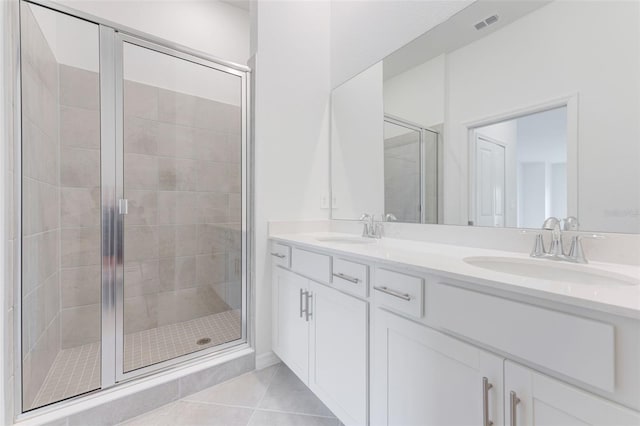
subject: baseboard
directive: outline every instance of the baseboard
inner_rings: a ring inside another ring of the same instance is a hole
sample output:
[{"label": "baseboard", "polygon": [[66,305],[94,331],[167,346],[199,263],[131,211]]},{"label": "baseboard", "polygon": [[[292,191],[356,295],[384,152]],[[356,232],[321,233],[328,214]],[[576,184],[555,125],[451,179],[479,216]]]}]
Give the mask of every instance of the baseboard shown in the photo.
[{"label": "baseboard", "polygon": [[256,370],[258,370],[280,363],[281,361],[273,351],[270,351],[256,356]]}]

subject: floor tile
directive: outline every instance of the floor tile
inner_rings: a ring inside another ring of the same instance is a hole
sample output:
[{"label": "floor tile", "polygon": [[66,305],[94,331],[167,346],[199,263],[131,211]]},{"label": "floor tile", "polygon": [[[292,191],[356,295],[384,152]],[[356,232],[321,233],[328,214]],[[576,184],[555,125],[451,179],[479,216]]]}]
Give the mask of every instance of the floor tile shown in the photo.
[{"label": "floor tile", "polygon": [[263,398],[275,374],[280,366],[276,365],[260,370],[254,371],[213,387],[204,390],[195,394],[183,398],[188,401],[223,404],[229,405],[256,408]]},{"label": "floor tile", "polygon": [[269,411],[256,410],[251,419],[249,426],[336,426],[340,425],[339,421],[335,418],[304,415]]},{"label": "floor tile", "polygon": [[320,416],[333,416],[332,412],[310,391],[304,383],[297,378],[294,373],[283,364],[277,371],[264,397],[259,405],[259,408],[286,412],[290,413],[305,414]]},{"label": "floor tile", "polygon": [[185,401],[180,401],[168,405],[159,409],[135,418],[121,425],[126,426],[215,426],[246,426],[248,423],[253,413],[253,409],[226,406]]}]

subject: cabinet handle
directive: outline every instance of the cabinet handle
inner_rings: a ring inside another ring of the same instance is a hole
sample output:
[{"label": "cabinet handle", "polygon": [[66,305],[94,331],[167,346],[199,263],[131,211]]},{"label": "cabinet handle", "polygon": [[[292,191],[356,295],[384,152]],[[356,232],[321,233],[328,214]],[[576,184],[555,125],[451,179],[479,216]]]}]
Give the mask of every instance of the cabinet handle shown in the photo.
[{"label": "cabinet handle", "polygon": [[304,296],[306,292],[301,287],[300,291],[299,300],[300,318],[304,317],[303,316],[304,311],[303,306],[303,302]]},{"label": "cabinet handle", "polygon": [[337,277],[353,283],[356,284],[360,281],[358,278],[352,277],[342,273],[333,273],[332,275],[335,277]]},{"label": "cabinet handle", "polygon": [[483,413],[483,426],[492,426],[493,422],[489,418],[489,397],[488,392],[494,385],[490,384],[487,377],[482,377],[482,391]]},{"label": "cabinet handle", "polygon": [[308,320],[312,317],[312,313],[310,307],[310,299],[314,298],[313,297],[313,294],[310,292],[306,292],[306,308],[305,312],[306,318],[304,319],[308,322],[310,321]]},{"label": "cabinet handle", "polygon": [[520,402],[520,400],[517,396],[515,391],[511,391],[510,394],[510,426],[517,426],[517,414],[516,412],[517,406]]},{"label": "cabinet handle", "polygon": [[385,286],[375,286],[374,289],[392,296],[402,299],[406,301],[410,301],[412,297],[408,294],[399,292],[395,290],[391,289]]},{"label": "cabinet handle", "polygon": [[271,252],[271,255],[278,258],[283,259],[287,256],[286,255],[275,252]]}]

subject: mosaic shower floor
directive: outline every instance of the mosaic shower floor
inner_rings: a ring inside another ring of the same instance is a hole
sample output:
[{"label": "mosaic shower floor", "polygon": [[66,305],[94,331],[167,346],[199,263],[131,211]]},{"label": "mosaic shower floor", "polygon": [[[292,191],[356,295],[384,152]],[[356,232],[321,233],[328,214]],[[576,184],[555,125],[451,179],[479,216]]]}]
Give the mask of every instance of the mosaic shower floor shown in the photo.
[{"label": "mosaic shower floor", "polygon": [[[129,371],[241,338],[241,321],[240,310],[231,310],[183,322],[125,335],[125,347],[124,370]],[[46,378],[33,403],[34,408],[100,388],[100,342],[62,350],[58,353]],[[204,338],[210,338],[209,343],[197,342]]]}]

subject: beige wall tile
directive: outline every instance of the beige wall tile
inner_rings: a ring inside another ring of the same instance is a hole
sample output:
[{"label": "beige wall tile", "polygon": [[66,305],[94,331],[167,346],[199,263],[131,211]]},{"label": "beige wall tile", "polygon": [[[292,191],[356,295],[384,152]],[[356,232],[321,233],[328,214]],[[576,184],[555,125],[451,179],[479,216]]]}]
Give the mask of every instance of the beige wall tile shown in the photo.
[{"label": "beige wall tile", "polygon": [[224,162],[230,161],[230,151],[228,141],[228,137],[226,133],[207,129],[194,129],[194,136],[197,155],[197,158],[201,160]]},{"label": "beige wall tile", "polygon": [[195,120],[196,98],[192,96],[163,89],[159,89],[158,106],[158,117],[159,121],[189,126],[193,127]]},{"label": "beige wall tile", "polygon": [[152,155],[157,155],[159,130],[158,122],[141,118],[124,116],[124,153],[134,153]]},{"label": "beige wall tile", "polygon": [[154,225],[157,223],[158,213],[158,192],[154,191],[138,190],[129,190],[127,193],[127,198],[129,201],[129,212],[127,216],[125,216],[125,223],[128,225]]},{"label": "beige wall tile", "polygon": [[124,175],[125,197],[127,190],[134,189],[139,189],[156,190],[158,187],[158,158],[154,156],[135,154],[124,154]]},{"label": "beige wall tile", "polygon": [[31,177],[37,180],[55,185],[59,185],[59,178],[60,170],[58,156],[59,147],[56,138],[49,137],[44,133],[27,117],[23,116],[23,159],[22,163],[23,167],[23,176]]},{"label": "beige wall tile", "polygon": [[101,293],[101,267],[97,265],[95,266],[89,266],[65,269],[61,269],[61,281],[60,283],[61,291],[60,295],[62,308],[66,308],[100,303]]},{"label": "beige wall tile", "polygon": [[196,254],[197,244],[197,225],[166,225],[158,227],[159,243],[159,258],[187,256],[192,256]]},{"label": "beige wall tile", "polygon": [[124,332],[126,334],[158,327],[158,316],[159,312],[158,301],[158,293],[124,299]]},{"label": "beige wall tile", "polygon": [[131,261],[157,259],[158,257],[159,251],[158,228],[151,226],[125,226],[124,257],[127,263]]},{"label": "beige wall tile", "polygon": [[93,304],[69,308],[66,308],[61,311],[61,348],[68,348],[99,341],[101,329],[100,314],[100,304]]},{"label": "beige wall tile", "polygon": [[158,155],[175,158],[198,159],[200,154],[197,148],[197,129],[177,124],[159,122],[158,145]]},{"label": "beige wall tile", "polygon": [[158,172],[159,176],[158,186],[160,190],[196,191],[197,166],[198,162],[194,160],[184,159],[177,159],[162,157],[158,159]]},{"label": "beige wall tile", "polygon": [[60,181],[62,186],[69,187],[79,187],[92,188],[100,185],[100,151],[96,149],[88,149],[72,147],[63,147],[61,149],[61,160]]},{"label": "beige wall tile", "polygon": [[124,265],[124,298],[130,298],[144,295],[157,293],[161,289],[160,281],[162,278],[159,267],[159,262],[157,259],[130,262]]},{"label": "beige wall tile", "polygon": [[202,191],[222,193],[229,193],[229,187],[228,164],[220,162],[198,161],[198,167],[197,190]]},{"label": "beige wall tile", "polygon": [[222,283],[227,280],[227,254],[224,253],[220,254],[199,255],[196,259],[196,281],[199,286],[204,286],[212,284]]},{"label": "beige wall tile", "polygon": [[169,291],[178,289],[195,287],[196,283],[196,260],[195,256],[190,256],[188,257],[175,257],[160,259],[159,265],[160,273],[160,283],[161,291]]},{"label": "beige wall tile", "polygon": [[94,110],[82,108],[65,106],[60,106],[60,141],[62,145],[85,148],[100,149],[100,118],[98,110]]},{"label": "beige wall tile", "polygon": [[101,260],[100,241],[100,228],[96,227],[86,228],[63,229],[61,232],[62,235],[61,248],[62,255],[61,264],[62,268],[72,267],[94,265],[99,265]]},{"label": "beige wall tile", "polygon": [[61,64],[59,67],[60,77],[60,101],[61,105],[80,107],[88,109],[98,110],[100,101],[99,92],[99,76],[97,73]]},{"label": "beige wall tile", "polygon": [[125,116],[138,117],[153,120],[157,120],[158,116],[158,88],[133,81],[124,80],[124,112]]},{"label": "beige wall tile", "polygon": [[101,223],[100,196],[100,187],[88,188],[80,188],[62,187],[60,190],[61,199],[60,208],[60,219],[62,228],[94,227],[99,227]]}]

